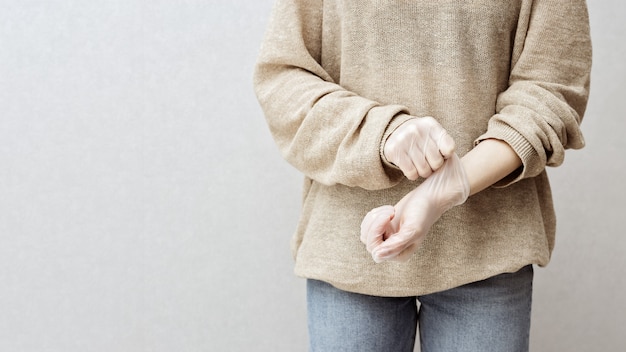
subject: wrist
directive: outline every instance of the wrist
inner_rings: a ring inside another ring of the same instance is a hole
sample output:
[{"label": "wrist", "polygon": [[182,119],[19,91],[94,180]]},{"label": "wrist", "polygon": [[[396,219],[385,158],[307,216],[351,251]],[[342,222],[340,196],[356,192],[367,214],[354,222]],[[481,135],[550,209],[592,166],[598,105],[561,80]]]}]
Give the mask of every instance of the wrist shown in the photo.
[{"label": "wrist", "polygon": [[470,195],[475,194],[495,184],[515,171],[522,165],[522,161],[512,147],[507,143],[503,141],[495,139],[486,139],[477,145],[463,157],[462,162],[466,172],[467,177],[471,186],[471,190]]},{"label": "wrist", "polygon": [[425,181],[424,183],[430,183],[429,187],[431,190],[430,194],[435,200],[442,212],[444,212],[455,206],[463,204],[468,199],[471,190],[470,183],[465,171],[466,170],[455,152],[450,158],[446,160],[444,166]]},{"label": "wrist", "polygon": [[416,119],[416,117],[404,113],[400,113],[393,118],[389,123],[383,134],[380,145],[379,150],[380,155],[381,159],[386,166],[400,170],[397,166],[389,161],[386,156],[384,151],[386,143],[392,133],[401,125],[409,120]]}]

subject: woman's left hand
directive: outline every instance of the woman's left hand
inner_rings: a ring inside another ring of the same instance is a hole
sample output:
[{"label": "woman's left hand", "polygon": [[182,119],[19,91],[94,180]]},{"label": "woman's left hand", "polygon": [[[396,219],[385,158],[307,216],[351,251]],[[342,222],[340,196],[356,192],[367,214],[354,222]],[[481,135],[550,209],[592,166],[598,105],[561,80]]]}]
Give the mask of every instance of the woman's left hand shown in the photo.
[{"label": "woman's left hand", "polygon": [[419,186],[405,196],[394,206],[386,205],[374,209],[367,214],[361,224],[361,240],[377,263],[390,260],[399,261],[407,261],[418,248],[434,223],[448,210],[454,206],[464,203],[470,192],[469,184],[462,165],[457,155],[455,154],[446,161],[443,167],[427,179]]}]

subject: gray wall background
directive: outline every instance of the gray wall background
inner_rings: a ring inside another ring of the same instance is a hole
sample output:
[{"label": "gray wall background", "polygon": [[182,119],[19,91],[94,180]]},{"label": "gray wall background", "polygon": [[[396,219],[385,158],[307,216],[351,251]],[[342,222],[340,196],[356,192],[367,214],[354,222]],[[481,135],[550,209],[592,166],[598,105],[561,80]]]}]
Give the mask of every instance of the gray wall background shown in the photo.
[{"label": "gray wall background", "polygon": [[[306,341],[304,282],[293,276],[288,242],[299,212],[300,175],[282,160],[270,137],[251,89],[252,68],[273,0],[228,1],[224,0],[147,1],[135,0],[84,1],[2,0],[0,4],[0,351],[305,351]],[[532,337],[532,351],[622,351],[626,343],[624,200],[626,108],[625,104],[626,3],[616,0],[589,2],[595,51],[592,97],[583,127],[589,144],[585,150],[568,152],[565,165],[551,171],[559,220],[557,248],[550,267],[536,271]]]}]

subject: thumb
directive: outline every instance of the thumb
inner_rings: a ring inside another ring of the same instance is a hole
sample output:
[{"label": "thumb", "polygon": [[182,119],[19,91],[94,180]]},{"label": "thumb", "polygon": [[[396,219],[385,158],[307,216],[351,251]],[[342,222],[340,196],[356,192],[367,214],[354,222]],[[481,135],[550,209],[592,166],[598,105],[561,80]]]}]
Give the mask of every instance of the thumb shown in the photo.
[{"label": "thumb", "polygon": [[372,256],[377,263],[384,261],[390,260],[397,256],[401,253],[412,244],[412,233],[410,229],[405,228],[401,228],[397,233],[393,234],[383,242],[378,244],[372,252]]}]

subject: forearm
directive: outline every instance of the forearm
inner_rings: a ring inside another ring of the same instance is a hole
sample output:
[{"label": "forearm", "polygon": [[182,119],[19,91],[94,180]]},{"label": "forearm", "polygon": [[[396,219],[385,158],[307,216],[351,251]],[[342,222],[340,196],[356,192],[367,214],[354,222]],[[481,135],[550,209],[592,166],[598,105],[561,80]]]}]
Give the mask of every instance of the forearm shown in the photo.
[{"label": "forearm", "polygon": [[408,119],[408,109],[402,105],[381,104],[349,90],[334,82],[333,76],[321,64],[323,4],[323,0],[278,0],[256,63],[254,73],[254,89],[273,137],[284,158],[307,177],[325,185],[339,184],[373,190],[389,188],[402,181],[402,174],[381,160],[381,137],[392,127]]},{"label": "forearm", "polygon": [[506,142],[495,139],[486,139],[465,155],[461,160],[470,185],[470,195],[475,194],[489,187],[513,172],[522,165],[522,161],[511,147]]}]

